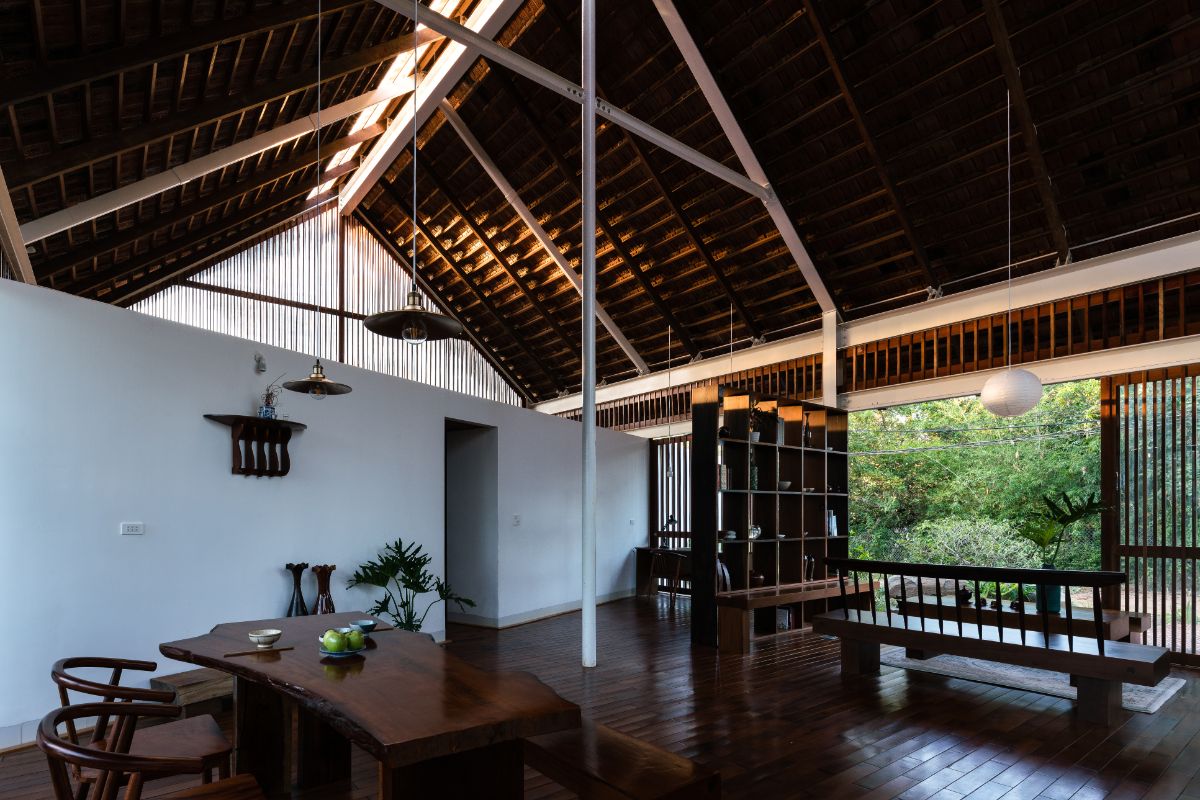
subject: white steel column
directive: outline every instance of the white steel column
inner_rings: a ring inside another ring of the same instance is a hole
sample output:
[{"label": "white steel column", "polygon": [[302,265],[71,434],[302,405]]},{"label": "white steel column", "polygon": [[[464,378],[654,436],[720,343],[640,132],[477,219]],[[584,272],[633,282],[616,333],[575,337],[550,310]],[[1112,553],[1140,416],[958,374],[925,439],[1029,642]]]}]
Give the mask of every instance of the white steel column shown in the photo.
[{"label": "white steel column", "polygon": [[31,265],[6,182],[1,169],[0,172],[0,249],[17,279],[36,286],[37,281]]},{"label": "white steel column", "polygon": [[[443,98],[440,108],[464,143],[501,191],[506,200],[538,240],[544,250],[581,295],[583,291],[581,280],[564,256],[490,156],[449,102]],[[634,365],[639,375],[648,374],[651,370],[603,307],[597,302],[596,313],[601,322]]]},{"label": "white steel column", "polygon": [[784,242],[823,311],[829,311],[836,307],[802,242],[793,222],[780,203],[746,136],[719,88],[713,75],[671,0],[654,0],[654,4],[682,55],[749,178],[767,189],[767,195],[761,198]]},{"label": "white steel column", "polygon": [[822,314],[822,403],[827,406],[838,407],[837,382],[837,368],[838,336],[839,328],[837,311],[827,311]]},{"label": "white steel column", "polygon": [[595,177],[596,120],[595,66],[595,0],[582,0],[582,72],[583,92],[582,115],[582,284],[583,304],[582,327],[582,455],[582,666],[593,667],[597,664],[596,643],[596,422],[595,391],[596,377],[595,354],[596,325],[595,310],[596,262]]}]

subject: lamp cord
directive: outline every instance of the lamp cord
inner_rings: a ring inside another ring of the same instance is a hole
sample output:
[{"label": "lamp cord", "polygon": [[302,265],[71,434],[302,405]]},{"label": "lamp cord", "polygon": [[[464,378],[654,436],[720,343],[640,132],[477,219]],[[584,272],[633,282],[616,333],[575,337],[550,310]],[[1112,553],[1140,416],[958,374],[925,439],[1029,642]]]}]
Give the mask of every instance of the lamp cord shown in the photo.
[{"label": "lamp cord", "polygon": [[1011,323],[1012,303],[1012,177],[1011,132],[1011,92],[1006,90],[1006,143],[1007,215],[1007,293],[1008,297],[1006,319],[1006,366],[1011,371],[1012,329]]},{"label": "lamp cord", "polygon": [[412,174],[412,219],[413,225],[411,266],[412,264],[412,284],[409,291],[417,291],[417,192],[418,128],[417,119],[419,78],[418,35],[419,25],[418,20],[419,0],[413,0],[413,32],[412,61],[414,91],[412,99],[412,147],[413,151]]}]

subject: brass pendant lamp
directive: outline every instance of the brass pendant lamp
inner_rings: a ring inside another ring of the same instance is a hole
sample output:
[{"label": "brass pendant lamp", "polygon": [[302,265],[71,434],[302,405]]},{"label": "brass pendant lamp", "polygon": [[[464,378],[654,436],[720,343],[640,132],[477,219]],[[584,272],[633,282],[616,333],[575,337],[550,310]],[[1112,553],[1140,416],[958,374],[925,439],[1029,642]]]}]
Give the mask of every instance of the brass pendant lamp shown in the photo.
[{"label": "brass pendant lamp", "polygon": [[407,295],[406,305],[400,310],[377,313],[366,318],[364,324],[367,329],[379,335],[402,340],[414,345],[428,341],[461,337],[463,330],[462,324],[451,317],[424,309],[417,285],[417,235],[417,176],[418,142],[417,106],[419,81],[418,36],[418,20],[419,0],[413,0],[413,47],[412,62],[414,91],[412,97],[412,252],[411,256],[412,286]]},{"label": "brass pendant lamp", "polygon": [[[352,391],[351,386],[330,380],[324,373],[324,369],[318,357],[307,379],[283,382],[283,388],[290,391],[307,394],[314,399],[323,399],[327,396],[346,394]],[[322,29],[321,0],[318,0],[317,33],[318,56],[317,65],[317,99],[316,114],[317,118],[316,133],[317,150],[315,163],[318,194],[321,182],[320,153],[321,126],[320,121],[321,99],[321,66],[322,54],[321,49]],[[323,243],[323,237],[318,230],[314,251],[317,256],[316,261],[319,266]],[[321,325],[318,320],[318,342],[320,338]],[[319,216],[316,220],[319,228]]]}]

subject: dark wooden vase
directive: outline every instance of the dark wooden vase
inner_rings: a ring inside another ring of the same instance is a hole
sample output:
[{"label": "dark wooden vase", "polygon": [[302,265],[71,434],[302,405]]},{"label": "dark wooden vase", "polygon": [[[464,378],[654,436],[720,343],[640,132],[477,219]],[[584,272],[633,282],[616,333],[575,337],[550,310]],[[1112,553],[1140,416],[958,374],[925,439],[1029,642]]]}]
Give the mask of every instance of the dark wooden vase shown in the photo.
[{"label": "dark wooden vase", "polygon": [[310,569],[317,575],[318,591],[313,610],[314,615],[331,614],[335,612],[335,608],[330,591],[330,577],[337,565],[315,565]]},{"label": "dark wooden vase", "polygon": [[303,573],[310,566],[306,563],[287,563],[284,567],[292,573],[293,583],[293,593],[286,613],[286,617],[307,616],[309,612],[302,593],[301,582]]}]

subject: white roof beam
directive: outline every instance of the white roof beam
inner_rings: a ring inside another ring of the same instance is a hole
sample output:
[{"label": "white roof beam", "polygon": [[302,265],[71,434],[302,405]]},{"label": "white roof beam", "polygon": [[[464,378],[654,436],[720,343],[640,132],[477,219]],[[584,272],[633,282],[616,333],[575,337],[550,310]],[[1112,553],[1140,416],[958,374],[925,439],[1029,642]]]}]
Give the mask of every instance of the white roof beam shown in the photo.
[{"label": "white roof beam", "polygon": [[23,282],[36,285],[36,279],[21,232],[4,175],[0,169],[0,249],[17,279]]},{"label": "white roof beam", "polygon": [[407,94],[411,91],[395,82],[391,85],[347,100],[263,133],[145,179],[127,185],[27,223],[20,228],[26,242],[38,241],[186,183],[317,130],[319,121],[322,128],[379,104]]},{"label": "white roof beam", "polygon": [[[471,59],[480,55],[523,76],[573,102],[582,103],[583,91],[581,86],[494,42],[489,34],[459,24],[431,10],[421,10],[420,15],[422,24],[454,41],[464,52],[470,47]],[[599,99],[596,103],[598,115],[705,171],[768,203],[774,198],[769,188],[682,143],[657,128],[625,111]],[[382,140],[371,152],[381,151],[381,166],[360,170],[344,188],[342,194],[343,213],[349,213],[406,145],[409,139],[397,137],[398,145],[384,150]],[[451,83],[444,87],[440,84],[419,100],[419,122],[423,124],[436,104],[454,87]],[[412,9],[402,0],[376,0],[402,16],[411,17]]]},{"label": "white roof beam", "polygon": [[654,0],[654,4],[682,55],[749,178],[766,189],[766,195],[760,197],[795,262],[823,312],[837,311],[836,306],[806,249],[803,244],[792,220],[779,201],[758,159],[691,35],[671,0]]},{"label": "white roof beam", "polygon": [[[1200,267],[1200,233],[1192,233],[1013,279],[1012,286],[1012,309],[1024,308],[1178,274]],[[837,348],[849,347],[1005,312],[1008,307],[1008,284],[1000,283],[839,324]],[[823,333],[815,332],[778,340],[739,351],[732,356],[716,356],[672,370],[674,386],[823,352]],[[609,402],[668,387],[665,371],[608,385],[597,390],[597,403]],[[580,408],[578,394],[543,402],[534,407],[548,414]],[[1088,354],[1103,358],[1113,356],[1115,349]],[[1070,379],[1052,371],[1045,373],[1060,381]],[[1200,360],[1200,350],[1192,351],[1190,362]],[[862,391],[841,397],[865,396]],[[1116,374],[1105,371],[1094,374]]]},{"label": "white roof beam", "polygon": [[[538,240],[545,252],[551,257],[562,273],[582,296],[583,288],[581,279],[493,160],[449,102],[443,98],[439,106],[449,123],[504,196],[506,200]],[[602,306],[598,302],[596,315],[641,375],[649,373],[649,367]]]},{"label": "white roof beam", "polygon": [[[396,113],[389,125],[389,129],[369,151],[360,167],[343,186],[339,193],[339,207],[343,216],[352,213],[411,141],[413,113],[417,115],[418,128],[424,124],[437,108],[440,101],[449,94],[463,77],[478,55],[456,40],[449,42],[422,78],[416,98],[411,98]],[[453,25],[490,42],[522,4],[522,0],[484,0],[466,20],[466,26]],[[436,20],[447,19],[432,9],[423,7],[419,13],[422,26],[437,31]],[[384,2],[380,4],[408,18],[412,17],[411,1],[391,0]]]}]

